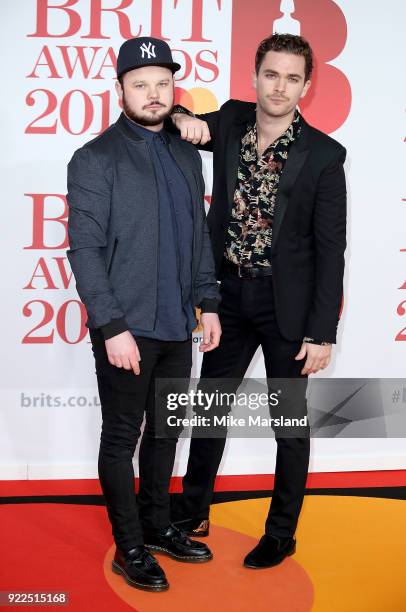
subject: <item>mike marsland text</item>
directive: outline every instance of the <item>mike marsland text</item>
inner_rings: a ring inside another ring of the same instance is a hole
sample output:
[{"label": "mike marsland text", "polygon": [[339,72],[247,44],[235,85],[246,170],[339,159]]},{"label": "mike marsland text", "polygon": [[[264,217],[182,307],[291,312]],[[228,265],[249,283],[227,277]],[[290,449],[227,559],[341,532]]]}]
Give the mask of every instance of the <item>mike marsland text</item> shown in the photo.
[{"label": "mike marsland text", "polygon": [[236,417],[232,415],[212,416],[213,417],[196,415],[192,417],[185,417],[183,418],[172,415],[167,418],[167,426],[176,427],[242,427],[297,427],[299,426],[308,427],[308,420],[307,416],[300,418],[291,418],[282,416],[277,418],[269,417],[262,417],[259,415],[249,415],[247,418],[243,417]]}]

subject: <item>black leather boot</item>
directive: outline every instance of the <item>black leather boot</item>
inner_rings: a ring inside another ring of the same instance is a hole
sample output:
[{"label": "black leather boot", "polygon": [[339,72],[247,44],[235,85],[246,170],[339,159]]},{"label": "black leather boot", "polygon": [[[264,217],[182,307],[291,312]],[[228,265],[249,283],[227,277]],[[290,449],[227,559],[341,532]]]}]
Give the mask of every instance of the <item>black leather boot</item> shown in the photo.
[{"label": "black leather boot", "polygon": [[154,551],[162,552],[179,561],[194,563],[205,562],[211,560],[213,556],[206,544],[192,540],[187,536],[186,532],[173,525],[171,525],[164,530],[155,532],[144,533],[145,546]]},{"label": "black leather boot", "polygon": [[117,574],[121,574],[129,585],[143,590],[154,591],[163,591],[168,589],[169,587],[165,574],[155,558],[142,546],[138,546],[125,553],[117,549],[112,564],[112,570]]},{"label": "black leather boot", "polygon": [[270,535],[263,535],[257,545],[244,559],[244,567],[252,569],[261,569],[274,566],[282,562],[284,558],[295,553],[296,547],[296,540],[292,537],[278,537]]}]

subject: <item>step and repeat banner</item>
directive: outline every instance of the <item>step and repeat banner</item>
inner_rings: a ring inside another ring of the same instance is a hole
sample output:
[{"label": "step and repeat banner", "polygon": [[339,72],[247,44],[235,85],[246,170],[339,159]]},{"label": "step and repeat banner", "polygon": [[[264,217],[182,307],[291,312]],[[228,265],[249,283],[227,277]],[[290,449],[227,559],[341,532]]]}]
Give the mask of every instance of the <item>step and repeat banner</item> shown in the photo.
[{"label": "step and repeat banner", "polygon": [[[176,100],[196,113],[215,110],[229,98],[255,100],[252,79],[255,51],[258,43],[272,32],[288,32],[305,35],[314,49],[316,64],[312,87],[301,108],[306,120],[346,145],[349,206],[344,306],[334,361],[322,377],[371,378],[401,378],[406,373],[406,187],[404,172],[406,88],[403,76],[405,5],[403,0],[358,0],[249,0],[14,0],[0,3],[3,94],[0,99],[2,146],[1,167],[2,205],[1,273],[2,283],[2,355],[0,401],[0,476],[4,478],[95,477],[101,417],[92,355],[86,326],[86,312],[77,295],[67,256],[66,165],[76,149],[114,123],[120,112],[115,91],[115,64],[119,46],[128,38],[149,35],[166,39],[182,69],[176,74]],[[405,467],[404,439],[348,439],[314,440],[312,470],[392,469]],[[222,473],[272,473],[275,445],[273,440],[231,439],[222,463]],[[208,206],[212,181],[211,154],[202,153]],[[188,440],[180,440],[175,473],[182,474],[187,456]],[[248,370],[251,377],[265,376],[260,350]],[[193,375],[198,376],[201,360],[197,348],[201,333],[194,333],[195,345]],[[406,402],[406,393],[400,388],[397,402]]]}]

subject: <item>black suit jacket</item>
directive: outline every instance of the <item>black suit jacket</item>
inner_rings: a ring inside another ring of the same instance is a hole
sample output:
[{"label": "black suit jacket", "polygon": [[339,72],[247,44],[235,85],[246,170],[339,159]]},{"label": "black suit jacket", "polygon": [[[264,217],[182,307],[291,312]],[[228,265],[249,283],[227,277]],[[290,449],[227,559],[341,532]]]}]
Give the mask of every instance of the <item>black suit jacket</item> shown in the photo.
[{"label": "black suit jacket", "polygon": [[[346,154],[345,148],[332,138],[312,127],[302,118],[302,127],[300,137],[292,143],[278,189],[275,210],[271,251],[273,285],[277,322],[282,334],[287,340],[295,341],[307,336],[323,341],[335,342],[343,289],[344,255],[346,244],[346,189],[343,165]],[[225,244],[226,230],[232,207],[241,147],[241,137],[246,131],[248,121],[255,122],[255,104],[230,99],[218,111],[198,116],[208,123],[211,135],[211,142],[202,148],[213,151],[214,172],[212,198],[208,220],[217,273],[220,275]]]}]

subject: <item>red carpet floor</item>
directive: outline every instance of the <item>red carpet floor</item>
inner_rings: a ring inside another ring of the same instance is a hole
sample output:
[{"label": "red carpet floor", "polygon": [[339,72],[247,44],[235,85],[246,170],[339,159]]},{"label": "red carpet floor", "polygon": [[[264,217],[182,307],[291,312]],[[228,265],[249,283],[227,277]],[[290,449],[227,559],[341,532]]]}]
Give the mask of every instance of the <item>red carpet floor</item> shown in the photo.
[{"label": "red carpet floor", "polygon": [[[172,586],[167,593],[146,593],[132,588],[110,570],[114,548],[105,508],[99,505],[88,505],[74,495],[97,495],[99,490],[97,481],[61,481],[3,482],[0,486],[0,514],[1,536],[0,591],[33,592],[68,592],[69,604],[62,608],[73,612],[137,610],[141,612],[170,612],[175,610],[237,612],[272,610],[278,612],[406,612],[405,562],[406,536],[403,532],[406,517],[405,472],[389,472],[350,477],[359,486],[375,486],[375,489],[340,489],[339,484],[344,485],[344,475],[333,475],[334,492],[330,486],[328,495],[307,495],[297,535],[298,552],[274,569],[262,571],[249,571],[242,567],[242,560],[261,534],[270,499],[243,499],[215,504],[212,508],[213,529],[207,542],[216,554],[212,562],[200,565],[182,564],[162,556],[158,557]],[[29,496],[60,495],[64,503],[50,503],[49,499]],[[24,605],[23,610],[35,610],[44,607]],[[257,487],[262,477],[253,477]],[[27,498],[11,498],[19,495]]]}]

